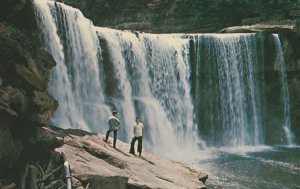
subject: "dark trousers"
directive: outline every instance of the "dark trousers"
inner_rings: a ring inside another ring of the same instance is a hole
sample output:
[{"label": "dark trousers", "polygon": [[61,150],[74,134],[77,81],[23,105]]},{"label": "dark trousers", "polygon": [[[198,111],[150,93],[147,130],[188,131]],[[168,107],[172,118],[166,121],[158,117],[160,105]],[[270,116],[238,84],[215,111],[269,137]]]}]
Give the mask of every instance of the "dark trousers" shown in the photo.
[{"label": "dark trousers", "polygon": [[116,147],[117,134],[117,130],[108,130],[106,134],[106,139],[105,140],[107,143],[108,139],[108,138],[111,132],[113,131],[114,138],[113,143],[113,147]]},{"label": "dark trousers", "polygon": [[142,136],[140,137],[133,137],[132,141],[131,142],[130,153],[135,154],[135,143],[137,139],[138,141],[138,151],[140,154],[141,156],[142,150]]}]

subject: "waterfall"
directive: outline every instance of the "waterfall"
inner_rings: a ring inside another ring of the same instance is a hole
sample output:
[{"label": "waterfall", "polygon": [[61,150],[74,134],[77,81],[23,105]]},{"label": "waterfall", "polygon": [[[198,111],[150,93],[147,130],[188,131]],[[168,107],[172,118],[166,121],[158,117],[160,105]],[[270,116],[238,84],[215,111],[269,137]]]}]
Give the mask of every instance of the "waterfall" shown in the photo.
[{"label": "waterfall", "polygon": [[286,139],[288,145],[292,145],[294,144],[293,139],[294,141],[294,135],[291,130],[291,126],[290,113],[288,85],[287,81],[287,77],[285,71],[285,64],[284,55],[281,44],[280,40],[277,34],[273,34],[274,39],[276,47],[277,53],[277,58],[278,68],[280,76],[281,86],[282,86],[281,91],[282,100],[284,109],[283,108],[284,113],[284,117],[283,121],[282,126]]},{"label": "waterfall", "polygon": [[91,21],[85,18],[79,10],[70,7],[63,4],[52,1],[39,0],[35,0],[36,13],[39,20],[44,46],[53,56],[58,65],[52,71],[48,91],[59,102],[59,106],[51,120],[52,124],[65,128],[79,128],[87,130],[100,131],[104,132],[106,130],[101,128],[101,124],[105,122],[106,118],[109,114],[109,109],[104,103],[104,98],[102,86],[98,61],[101,53],[99,46],[99,41]]},{"label": "waterfall", "polygon": [[[111,110],[117,110],[122,124],[117,138],[129,143],[132,137],[132,126],[136,116],[140,117],[145,126],[145,148],[157,153],[179,160],[185,160],[201,156],[200,149],[204,149],[208,146],[224,146],[234,147],[263,145],[265,142],[262,117],[263,111],[262,101],[263,96],[262,87],[263,78],[262,74],[263,66],[263,37],[259,34],[151,34],[96,27],[78,10],[57,2],[42,0],[34,0],[44,48],[52,54],[57,63],[56,67],[52,71],[48,91],[59,103],[58,109],[51,119],[51,123],[62,128],[78,128],[104,134],[107,129],[107,117],[111,114]],[[283,54],[278,36],[274,35],[279,59],[279,65],[281,80],[285,119],[283,125],[289,144],[292,144],[293,135],[290,130],[290,118],[287,82],[284,70]]]},{"label": "waterfall", "polygon": [[[260,91],[260,85],[258,81],[258,70],[261,58],[260,57],[262,49],[258,47],[262,42],[259,35],[255,34],[201,34],[193,36],[194,59],[194,69],[196,70],[194,74],[194,96],[200,118],[199,123],[206,136],[210,137],[208,139],[212,145],[223,146],[237,146],[258,145],[264,143],[262,127]],[[207,125],[201,125],[201,122]]]},{"label": "waterfall", "polygon": [[104,133],[107,128],[107,118],[110,113],[110,109],[118,109],[122,123],[119,138],[127,142],[131,141],[132,133],[132,126],[136,116],[140,116],[146,130],[145,147],[153,151],[175,159],[188,159],[184,154],[197,153],[198,147],[204,144],[197,135],[197,126],[194,121],[193,105],[190,93],[189,78],[190,69],[189,64],[189,45],[188,40],[175,35],[168,35],[136,34],[129,32],[124,32],[103,28],[95,28],[89,20],[83,17],[82,13],[78,10],[56,2],[40,0],[35,0],[36,11],[45,47],[53,56],[57,63],[51,74],[51,80],[49,84],[49,92],[59,103],[59,108],[51,119],[52,124],[65,128],[77,128]]},{"label": "waterfall", "polygon": [[113,74],[107,73],[110,77],[107,76],[105,83],[111,83],[116,82],[114,93],[106,96],[116,96],[114,101],[124,101],[124,103],[119,104],[123,110],[123,119],[132,117],[133,111],[141,117],[146,126],[147,146],[159,153],[164,153],[168,148],[168,153],[173,154],[181,154],[183,149],[190,154],[195,152],[203,143],[198,137],[197,132],[197,127],[194,121],[194,113],[189,82],[190,75],[189,58],[189,46],[188,39],[184,39],[177,35],[159,35],[153,34],[135,33],[104,28],[97,28],[98,35],[101,39],[103,47],[108,49],[109,55],[108,59],[112,64],[113,70]]}]

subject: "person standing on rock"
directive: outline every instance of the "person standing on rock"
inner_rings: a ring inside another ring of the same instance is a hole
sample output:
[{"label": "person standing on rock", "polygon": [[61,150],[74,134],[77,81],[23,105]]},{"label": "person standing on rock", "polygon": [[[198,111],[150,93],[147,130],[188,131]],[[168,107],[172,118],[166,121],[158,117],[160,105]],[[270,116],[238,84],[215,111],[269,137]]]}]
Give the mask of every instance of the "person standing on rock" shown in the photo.
[{"label": "person standing on rock", "polygon": [[134,155],[135,155],[135,146],[134,148],[136,140],[138,140],[138,148],[139,156],[141,156],[142,150],[142,144],[144,133],[144,127],[142,122],[141,124],[139,117],[136,117],[136,121],[133,126],[134,137],[133,138],[131,142],[130,152],[128,152]]},{"label": "person standing on rock", "polygon": [[120,121],[117,117],[118,112],[117,111],[113,111],[112,113],[112,117],[111,115],[108,119],[109,130],[108,128],[106,135],[106,139],[103,140],[107,143],[108,139],[109,136],[112,131],[114,135],[113,146],[115,148],[116,148],[117,132],[120,126]]}]

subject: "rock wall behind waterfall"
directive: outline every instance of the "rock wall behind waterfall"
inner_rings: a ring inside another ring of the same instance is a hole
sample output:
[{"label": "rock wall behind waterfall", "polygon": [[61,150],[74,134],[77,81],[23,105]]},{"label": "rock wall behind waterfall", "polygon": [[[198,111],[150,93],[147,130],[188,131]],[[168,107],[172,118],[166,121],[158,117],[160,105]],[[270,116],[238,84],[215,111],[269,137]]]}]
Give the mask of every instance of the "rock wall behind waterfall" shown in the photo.
[{"label": "rock wall behind waterfall", "polygon": [[122,1],[114,0],[65,0],[65,3],[78,8],[90,19],[97,25],[119,29],[138,30],[148,32],[161,33],[204,32],[215,32],[226,27],[233,26],[259,24],[257,23],[266,24],[279,23],[283,21],[291,20],[296,21],[299,17],[299,8],[300,2],[297,0],[255,0],[251,1],[243,0],[229,0],[225,1],[215,0],[203,0],[199,1],[189,0],[141,0],[143,1],[127,0]]}]

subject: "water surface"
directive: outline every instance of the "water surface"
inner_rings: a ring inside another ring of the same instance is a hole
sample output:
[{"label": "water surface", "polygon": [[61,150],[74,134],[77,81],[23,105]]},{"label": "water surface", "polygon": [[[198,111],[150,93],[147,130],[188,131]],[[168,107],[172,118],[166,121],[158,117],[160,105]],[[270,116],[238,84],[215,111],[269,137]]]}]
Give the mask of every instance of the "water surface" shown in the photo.
[{"label": "water surface", "polygon": [[281,146],[273,146],[275,147],[266,148],[262,151],[243,152],[239,152],[227,149],[223,150],[214,150],[210,151],[211,157],[210,159],[200,161],[201,168],[207,171],[209,175],[209,178],[206,183],[208,188],[214,188],[249,189],[295,189],[300,188],[300,147],[298,146],[291,147]]}]

